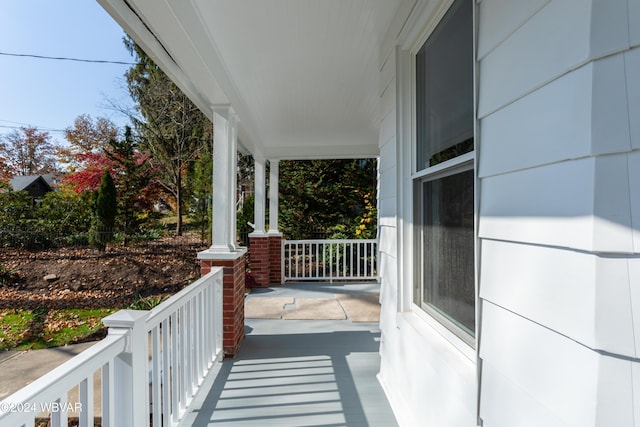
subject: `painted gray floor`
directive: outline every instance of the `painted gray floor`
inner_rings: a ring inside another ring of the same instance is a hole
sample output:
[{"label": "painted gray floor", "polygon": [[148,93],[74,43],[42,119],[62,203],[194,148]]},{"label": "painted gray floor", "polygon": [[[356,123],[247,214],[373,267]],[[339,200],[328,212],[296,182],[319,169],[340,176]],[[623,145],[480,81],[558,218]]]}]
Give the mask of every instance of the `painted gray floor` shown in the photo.
[{"label": "painted gray floor", "polygon": [[[379,344],[380,334],[377,323],[353,323],[347,320],[338,321],[308,320],[277,320],[249,319],[245,322],[247,335],[238,355],[233,359],[226,359],[217,369],[217,376],[213,372],[207,377],[199,395],[195,399],[181,426],[296,426],[349,427],[370,426],[391,427],[398,426],[376,376],[379,370]],[[322,289],[308,287],[306,292],[329,292]],[[289,293],[289,289],[278,287],[274,292]],[[296,297],[312,297],[295,292]],[[340,293],[331,285],[331,293]]]}]

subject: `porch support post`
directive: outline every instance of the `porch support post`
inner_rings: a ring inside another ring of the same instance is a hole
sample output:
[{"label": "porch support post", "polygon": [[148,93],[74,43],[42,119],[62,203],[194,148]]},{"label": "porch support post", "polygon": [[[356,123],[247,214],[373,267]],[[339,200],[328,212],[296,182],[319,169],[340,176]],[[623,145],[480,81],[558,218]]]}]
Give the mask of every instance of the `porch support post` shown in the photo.
[{"label": "porch support post", "polygon": [[257,157],[254,160],[254,169],[255,173],[254,182],[254,222],[255,228],[252,234],[257,235],[263,235],[265,232],[265,192],[266,188],[265,175],[265,159]]},{"label": "porch support post", "polygon": [[230,132],[230,155],[228,159],[229,163],[229,193],[232,203],[229,203],[230,233],[230,244],[234,249],[238,249],[239,245],[237,239],[237,155],[237,135],[238,119],[232,109],[229,114]]},{"label": "porch support post", "polygon": [[278,226],[279,224],[278,220],[279,188],[279,160],[275,159],[270,159],[269,162],[270,167],[269,178],[269,234],[279,234]]},{"label": "porch support post", "polygon": [[279,223],[278,219],[279,211],[279,159],[269,159],[270,166],[269,179],[269,229],[268,233],[269,243],[269,283],[282,283],[282,234],[278,231]]},{"label": "porch support post", "polygon": [[231,155],[233,147],[232,140],[234,120],[229,120],[229,116],[234,116],[233,109],[229,106],[214,107],[213,116],[214,133],[213,154],[213,192],[212,221],[212,244],[209,250],[215,253],[226,253],[235,251],[235,236],[232,241],[232,223],[236,218],[232,218],[230,204],[235,208],[235,192],[231,188],[232,183],[231,174],[235,175],[235,168],[231,168],[231,161],[235,162]]},{"label": "porch support post", "polygon": [[246,248],[237,248],[235,232],[236,213],[235,208],[236,194],[235,185],[237,140],[236,135],[237,119],[231,105],[213,106],[214,141],[213,148],[213,195],[212,218],[212,244],[210,248],[197,254],[201,264],[201,274],[204,275],[210,272],[212,267],[217,266],[223,267],[223,348],[226,356],[235,356],[244,337],[244,302],[245,280],[245,260]]},{"label": "porch support post", "polygon": [[269,272],[270,268],[269,257],[269,240],[265,230],[265,195],[266,191],[265,172],[265,158],[255,157],[254,169],[255,173],[254,182],[254,222],[255,228],[253,232],[249,234],[250,244],[250,259],[251,273],[258,287],[268,287],[269,283]]}]

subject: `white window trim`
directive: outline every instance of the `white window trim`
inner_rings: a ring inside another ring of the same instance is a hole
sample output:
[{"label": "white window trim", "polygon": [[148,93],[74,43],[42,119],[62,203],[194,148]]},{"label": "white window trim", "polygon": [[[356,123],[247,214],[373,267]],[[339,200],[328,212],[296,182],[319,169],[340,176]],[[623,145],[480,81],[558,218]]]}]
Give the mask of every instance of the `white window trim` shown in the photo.
[{"label": "white window trim", "polygon": [[[474,60],[473,78],[474,82],[474,151],[417,172],[416,157],[416,86],[415,63],[416,54],[435,29],[455,0],[443,0],[435,4],[431,2],[420,3],[421,10],[416,9],[399,37],[396,60],[397,98],[398,119],[397,123],[398,131],[397,135],[399,167],[398,193],[399,197],[398,205],[399,219],[398,223],[400,268],[398,274],[399,283],[398,308],[398,315],[406,320],[411,319],[418,319],[443,337],[466,357],[479,364],[480,320],[481,306],[478,287],[479,269],[479,241],[478,237],[479,195],[478,165],[479,143],[477,112],[477,61]],[[474,285],[476,305],[475,310],[476,315],[474,345],[470,344],[458,336],[434,316],[424,311],[414,300],[415,254],[413,217],[414,213],[413,186],[415,180],[427,176],[447,174],[450,168],[456,168],[472,160],[475,173],[474,190]],[[474,0],[473,13],[474,57],[477,50],[477,6]]]}]

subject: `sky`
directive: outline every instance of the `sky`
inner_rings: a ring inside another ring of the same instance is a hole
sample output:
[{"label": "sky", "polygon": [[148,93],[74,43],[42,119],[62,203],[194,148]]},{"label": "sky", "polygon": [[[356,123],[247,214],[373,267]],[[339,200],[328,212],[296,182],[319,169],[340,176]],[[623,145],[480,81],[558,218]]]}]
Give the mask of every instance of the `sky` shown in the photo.
[{"label": "sky", "polygon": [[123,75],[130,66],[122,65],[54,60],[7,56],[6,53],[98,60],[133,62],[132,58],[122,42],[125,33],[95,0],[0,0],[0,137],[23,125],[30,125],[49,132],[53,141],[65,143],[63,129],[73,126],[76,117],[82,114],[108,118],[121,127],[128,123],[127,118],[109,106],[109,99],[121,105],[131,105]]}]

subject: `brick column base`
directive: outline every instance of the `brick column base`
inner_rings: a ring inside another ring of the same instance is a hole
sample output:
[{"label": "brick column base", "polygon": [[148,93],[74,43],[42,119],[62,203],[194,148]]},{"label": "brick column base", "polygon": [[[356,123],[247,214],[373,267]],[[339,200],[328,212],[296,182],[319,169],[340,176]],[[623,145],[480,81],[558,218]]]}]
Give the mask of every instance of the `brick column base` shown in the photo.
[{"label": "brick column base", "polygon": [[258,287],[268,287],[270,282],[270,276],[269,237],[266,235],[251,236],[250,234],[249,254],[251,270],[251,274],[255,280]]},{"label": "brick column base", "polygon": [[282,234],[269,234],[269,266],[270,264],[269,279],[271,284],[280,284],[282,281]]},{"label": "brick column base", "polygon": [[201,274],[204,275],[210,272],[212,267],[223,267],[223,345],[225,356],[232,357],[236,355],[244,338],[244,303],[245,281],[245,257],[246,249],[242,249],[237,252],[226,254],[218,254],[205,251],[198,254],[201,264]]}]

